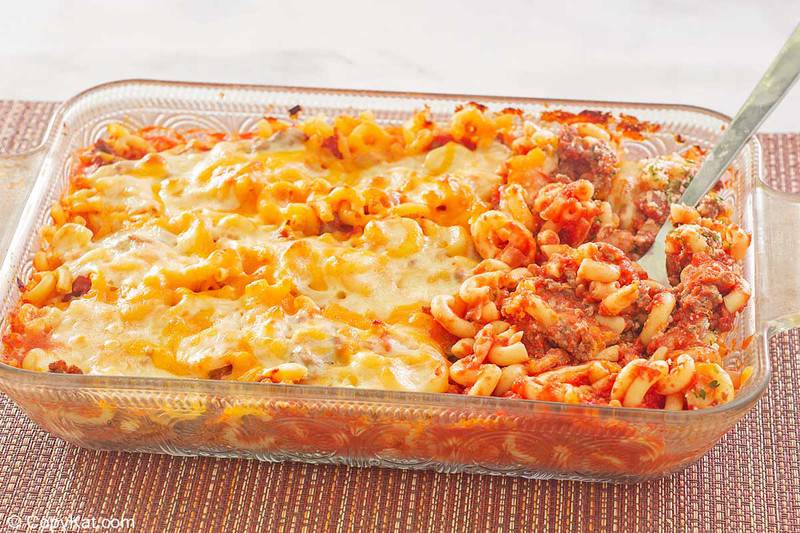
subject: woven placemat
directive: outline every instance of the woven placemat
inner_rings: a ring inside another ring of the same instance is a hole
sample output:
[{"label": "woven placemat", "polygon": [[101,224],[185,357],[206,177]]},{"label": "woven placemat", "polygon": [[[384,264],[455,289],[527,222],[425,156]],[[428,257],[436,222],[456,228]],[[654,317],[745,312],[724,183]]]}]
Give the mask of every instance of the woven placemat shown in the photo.
[{"label": "woven placemat", "polygon": [[[27,419],[6,397],[0,394],[0,532],[6,528],[8,516],[43,518],[133,518],[135,531],[215,530],[396,531],[656,531],[800,531],[800,425],[798,415],[800,372],[800,329],[772,338],[777,360],[769,392],[748,415],[697,464],[668,478],[636,485],[621,485],[529,480],[514,478],[291,464],[270,464],[254,461],[100,452],[81,449],[48,435]],[[0,102],[0,151],[19,151],[37,144],[56,103]],[[769,179],[779,188],[800,193],[800,135],[761,135]]]}]

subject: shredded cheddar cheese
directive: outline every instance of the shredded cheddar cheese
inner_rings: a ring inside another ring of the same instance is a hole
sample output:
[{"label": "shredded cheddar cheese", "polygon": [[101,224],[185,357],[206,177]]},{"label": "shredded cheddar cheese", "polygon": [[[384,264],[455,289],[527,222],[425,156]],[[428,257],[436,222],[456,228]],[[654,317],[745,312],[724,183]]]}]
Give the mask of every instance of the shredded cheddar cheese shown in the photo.
[{"label": "shredded cheddar cheese", "polygon": [[[597,112],[546,112],[538,120],[512,108],[495,114],[472,102],[457,109],[448,125],[436,124],[424,110],[402,125],[381,125],[370,114],[288,122],[266,117],[254,132],[233,135],[152,127],[133,132],[115,123],[104,138],[76,154],[70,187],[52,211],[52,223],[42,230],[42,244],[4,337],[5,363],[31,370],[90,374],[217,379],[504,396],[675,409],[707,407],[731,400],[736,386],[719,364],[724,337],[751,294],[737,267],[747,250],[750,236],[731,222],[729,210],[715,192],[699,210],[670,205],[695,170],[697,160],[676,154],[642,161],[626,161],[619,141],[656,132],[657,126]],[[675,288],[651,283],[633,261],[647,249],[658,226],[671,214],[677,227],[667,242]],[[712,283],[715,289],[705,294],[698,287]],[[735,384],[746,382],[746,368]]]}]

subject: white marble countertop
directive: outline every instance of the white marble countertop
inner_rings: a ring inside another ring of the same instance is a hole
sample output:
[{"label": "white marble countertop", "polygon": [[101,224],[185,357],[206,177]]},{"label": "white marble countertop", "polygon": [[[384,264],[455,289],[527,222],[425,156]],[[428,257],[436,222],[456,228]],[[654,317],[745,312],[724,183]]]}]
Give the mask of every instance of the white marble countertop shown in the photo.
[{"label": "white marble countertop", "polygon": [[[172,2],[141,0],[135,2],[32,0],[9,2],[0,9],[0,98],[60,100],[94,84],[115,79],[138,77],[203,81],[214,81],[575,98],[675,102],[705,106],[730,114],[736,111],[800,17],[799,0],[705,1],[522,2],[434,1],[408,0],[396,3],[337,1],[282,2],[249,0],[180,0]],[[800,90],[798,86],[764,127],[763,131],[800,131]]]}]

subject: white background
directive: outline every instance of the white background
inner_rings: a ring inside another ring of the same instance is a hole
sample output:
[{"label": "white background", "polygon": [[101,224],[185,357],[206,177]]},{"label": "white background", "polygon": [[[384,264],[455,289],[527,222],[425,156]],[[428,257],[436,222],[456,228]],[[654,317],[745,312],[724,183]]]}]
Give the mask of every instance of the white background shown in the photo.
[{"label": "white background", "polygon": [[[16,0],[0,2],[0,98],[60,100],[97,83],[130,77],[407,90],[688,103],[734,114],[800,18],[800,0],[716,0],[579,2],[555,0],[532,2],[491,0],[455,2],[441,1],[354,2],[349,0],[260,2],[255,0],[101,1]],[[764,126],[763,131],[800,131],[800,85]]]}]

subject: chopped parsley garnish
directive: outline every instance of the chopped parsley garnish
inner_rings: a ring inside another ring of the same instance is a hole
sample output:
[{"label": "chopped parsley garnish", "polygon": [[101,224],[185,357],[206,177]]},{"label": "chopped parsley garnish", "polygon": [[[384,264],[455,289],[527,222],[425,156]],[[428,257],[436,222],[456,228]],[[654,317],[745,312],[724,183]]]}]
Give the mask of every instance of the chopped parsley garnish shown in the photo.
[{"label": "chopped parsley garnish", "polygon": [[695,392],[696,396],[700,397],[701,399],[705,399],[706,397],[706,391],[703,389],[698,389],[700,390]]},{"label": "chopped parsley garnish", "polygon": [[709,384],[709,386],[713,389],[719,387],[720,383],[716,380],[712,380]]}]

